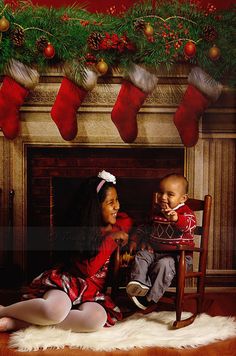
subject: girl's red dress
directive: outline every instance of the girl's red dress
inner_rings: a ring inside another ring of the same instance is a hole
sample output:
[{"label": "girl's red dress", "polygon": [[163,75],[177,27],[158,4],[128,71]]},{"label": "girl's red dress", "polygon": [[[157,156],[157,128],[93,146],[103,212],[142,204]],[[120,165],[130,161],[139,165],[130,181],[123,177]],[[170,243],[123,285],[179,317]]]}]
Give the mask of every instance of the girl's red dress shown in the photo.
[{"label": "girl's red dress", "polygon": [[61,290],[67,294],[71,300],[72,308],[75,308],[82,303],[87,302],[98,302],[104,307],[107,313],[107,321],[105,326],[110,326],[114,325],[116,321],[122,319],[122,314],[118,306],[117,307],[108,294],[106,294],[105,288],[108,272],[108,268],[113,251],[117,248],[117,244],[110,236],[111,233],[122,230],[128,233],[132,226],[132,220],[124,213],[119,213],[115,225],[113,225],[112,231],[105,235],[99,251],[97,255],[91,259],[82,261],[78,260],[74,261],[72,268],[68,271],[66,271],[63,265],[56,266],[55,268],[45,271],[33,280],[27,289],[26,293],[23,295],[23,299],[31,299],[41,297],[45,294],[45,292],[53,288]]}]

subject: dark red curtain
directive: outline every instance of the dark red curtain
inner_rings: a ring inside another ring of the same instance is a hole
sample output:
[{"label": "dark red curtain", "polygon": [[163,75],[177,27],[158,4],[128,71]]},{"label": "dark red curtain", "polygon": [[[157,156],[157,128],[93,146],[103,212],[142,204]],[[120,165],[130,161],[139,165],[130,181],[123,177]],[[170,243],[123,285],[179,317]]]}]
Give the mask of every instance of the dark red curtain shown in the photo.
[{"label": "dark red curtain", "polygon": [[[120,1],[114,0],[32,0],[32,4],[37,4],[41,6],[51,6],[55,7],[68,6],[72,5],[76,3],[84,5],[87,10],[93,12],[106,12],[114,6],[118,12],[128,8],[134,4],[143,0],[118,0]],[[218,8],[216,9],[227,8],[234,4],[234,0],[195,0],[203,4],[201,5],[207,6],[209,3],[214,5]],[[18,0],[5,0],[5,3],[17,1]],[[155,2],[155,0],[152,1]]]}]

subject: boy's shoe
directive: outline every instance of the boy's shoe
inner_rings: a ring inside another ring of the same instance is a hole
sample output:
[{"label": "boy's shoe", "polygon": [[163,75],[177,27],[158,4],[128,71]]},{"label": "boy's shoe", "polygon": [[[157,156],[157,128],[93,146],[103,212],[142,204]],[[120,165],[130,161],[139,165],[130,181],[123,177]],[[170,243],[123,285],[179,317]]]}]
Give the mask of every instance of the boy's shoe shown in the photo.
[{"label": "boy's shoe", "polygon": [[140,297],[132,296],[131,298],[133,302],[134,302],[136,306],[143,310],[146,310],[150,304],[150,302],[146,299],[145,295],[144,297]]},{"label": "boy's shoe", "polygon": [[144,296],[148,293],[149,289],[149,287],[137,281],[130,281],[126,287],[126,291],[128,295],[133,296]]}]

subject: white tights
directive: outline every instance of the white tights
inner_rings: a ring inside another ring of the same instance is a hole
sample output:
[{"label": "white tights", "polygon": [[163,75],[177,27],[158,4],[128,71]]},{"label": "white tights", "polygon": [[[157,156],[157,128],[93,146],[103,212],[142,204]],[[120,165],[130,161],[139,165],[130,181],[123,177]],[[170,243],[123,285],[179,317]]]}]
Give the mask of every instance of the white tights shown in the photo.
[{"label": "white tights", "polygon": [[82,304],[76,309],[71,310],[71,302],[67,294],[62,291],[53,289],[45,293],[43,297],[19,302],[5,307],[1,306],[0,309],[0,331],[16,330],[32,325],[54,325],[66,330],[69,329],[76,332],[90,332],[95,331],[103,327],[107,319],[107,315],[105,310],[99,303],[93,302],[86,302]]}]

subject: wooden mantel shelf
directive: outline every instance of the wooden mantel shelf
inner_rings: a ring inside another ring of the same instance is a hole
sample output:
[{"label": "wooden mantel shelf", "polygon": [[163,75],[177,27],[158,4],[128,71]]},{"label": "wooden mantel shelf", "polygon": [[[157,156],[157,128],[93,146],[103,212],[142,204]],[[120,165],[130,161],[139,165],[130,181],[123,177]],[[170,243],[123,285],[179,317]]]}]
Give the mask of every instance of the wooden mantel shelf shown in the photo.
[{"label": "wooden mantel shelf", "polygon": [[[182,145],[177,131],[173,123],[173,116],[183,96],[188,84],[187,77],[190,70],[189,66],[175,66],[171,72],[166,72],[166,70],[161,70],[157,73],[158,79],[158,83],[153,93],[148,96],[138,114],[137,118],[139,133],[134,145],[144,144],[147,145]],[[96,86],[87,96],[78,111],[78,137],[71,143],[101,143],[101,141],[108,144],[123,144],[114,125],[111,121],[110,114],[117,98],[123,78],[121,74],[116,72],[105,77],[100,77]],[[33,137],[48,136],[59,142],[61,141],[58,131],[50,116],[50,111],[55,99],[63,77],[63,73],[57,70],[41,75],[39,84],[29,94],[20,110],[21,130],[20,135],[25,137],[29,141],[34,142]],[[222,94],[216,103],[210,106],[205,112],[200,123],[200,136],[208,138],[216,137],[227,138],[236,138],[236,119],[235,90],[228,87],[224,87]],[[3,136],[0,130],[0,137]]]}]

